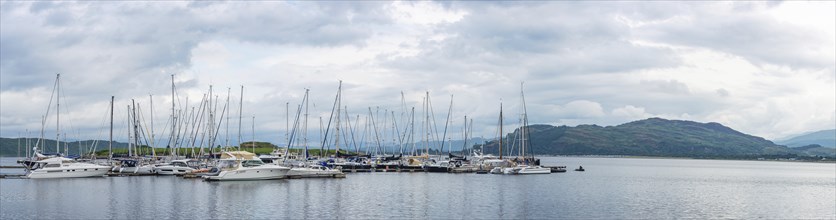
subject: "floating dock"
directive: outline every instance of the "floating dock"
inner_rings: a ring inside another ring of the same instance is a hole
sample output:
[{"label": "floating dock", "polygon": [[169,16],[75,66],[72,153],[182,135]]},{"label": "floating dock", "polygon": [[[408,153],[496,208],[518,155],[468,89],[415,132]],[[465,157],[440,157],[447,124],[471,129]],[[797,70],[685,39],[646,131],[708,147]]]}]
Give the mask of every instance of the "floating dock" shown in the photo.
[{"label": "floating dock", "polygon": [[28,177],[26,177],[26,174],[0,174],[0,179],[28,179]]}]

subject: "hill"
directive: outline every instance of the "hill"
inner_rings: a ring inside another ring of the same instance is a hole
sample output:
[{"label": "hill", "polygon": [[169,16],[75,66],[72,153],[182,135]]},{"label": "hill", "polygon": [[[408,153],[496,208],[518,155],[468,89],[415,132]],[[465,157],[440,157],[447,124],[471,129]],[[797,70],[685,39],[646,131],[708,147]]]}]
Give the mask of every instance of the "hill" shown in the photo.
[{"label": "hill", "polygon": [[[543,125],[529,125],[530,141],[532,146],[531,153],[537,154],[560,155],[624,155],[647,156],[702,157],[730,157],[764,155],[775,155],[792,154],[797,152],[784,146],[781,146],[763,138],[745,134],[718,123],[703,123],[679,120],[669,120],[658,118],[650,118],[620,125],[603,127],[595,125],[580,125],[575,127]],[[519,128],[507,136],[509,143],[503,148],[510,150],[504,152],[516,152],[513,139],[519,131]],[[494,140],[487,146],[486,151],[496,153],[497,144]]]},{"label": "hill", "polygon": [[794,137],[784,140],[780,141],[776,141],[777,144],[784,145],[790,147],[799,147],[814,144],[820,145],[826,148],[836,148],[836,129],[829,130],[823,130],[805,134]]}]

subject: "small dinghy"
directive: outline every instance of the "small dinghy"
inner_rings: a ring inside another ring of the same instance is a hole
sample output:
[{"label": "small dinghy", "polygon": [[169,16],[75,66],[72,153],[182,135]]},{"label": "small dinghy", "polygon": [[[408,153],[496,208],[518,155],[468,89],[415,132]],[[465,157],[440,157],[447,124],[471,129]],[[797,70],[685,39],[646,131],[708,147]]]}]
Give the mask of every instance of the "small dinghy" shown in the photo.
[{"label": "small dinghy", "polygon": [[578,166],[580,167],[574,170],[576,171],[585,171],[585,169],[581,166]]}]

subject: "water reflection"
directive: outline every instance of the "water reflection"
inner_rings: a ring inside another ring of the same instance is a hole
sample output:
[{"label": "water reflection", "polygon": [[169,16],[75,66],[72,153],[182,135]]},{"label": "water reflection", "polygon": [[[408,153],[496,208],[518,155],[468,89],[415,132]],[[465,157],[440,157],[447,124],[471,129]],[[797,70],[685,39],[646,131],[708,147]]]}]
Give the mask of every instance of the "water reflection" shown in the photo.
[{"label": "water reflection", "polygon": [[836,164],[651,159],[543,158],[545,164],[562,164],[571,167],[583,165],[588,171],[545,175],[519,176],[422,173],[350,173],[346,179],[304,179],[233,182],[207,182],[170,176],[157,176],[30,180],[0,179],[0,219],[43,218],[162,218],[216,218],[233,219],[248,218],[371,219],[394,218],[480,218],[484,219],[603,218],[836,218]]}]

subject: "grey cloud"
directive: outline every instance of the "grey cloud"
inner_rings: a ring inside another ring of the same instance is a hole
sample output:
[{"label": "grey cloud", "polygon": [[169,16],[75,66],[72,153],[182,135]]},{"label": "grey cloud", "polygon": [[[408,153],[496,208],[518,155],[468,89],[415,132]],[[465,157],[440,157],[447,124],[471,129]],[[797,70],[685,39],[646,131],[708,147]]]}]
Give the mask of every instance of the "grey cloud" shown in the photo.
[{"label": "grey cloud", "polygon": [[[454,118],[459,119],[464,113],[476,119],[476,135],[492,133],[502,98],[507,116],[519,111],[519,81],[526,81],[526,95],[531,123],[555,123],[566,122],[616,124],[648,115],[689,115],[697,119],[722,109],[731,109],[731,102],[748,94],[799,93],[805,89],[794,84],[795,90],[753,83],[749,92],[734,86],[717,90],[700,91],[698,86],[689,89],[688,83],[659,77],[640,78],[642,71],[681,67],[680,50],[637,43],[637,41],[699,47],[735,54],[758,63],[817,68],[833,68],[823,58],[810,56],[803,48],[822,42],[809,32],[749,13],[749,6],[736,8],[735,12],[714,10],[711,3],[557,2],[439,2],[445,9],[467,11],[467,15],[457,22],[418,27],[402,27],[390,18],[386,2],[330,2],[322,4],[306,2],[103,2],[88,3],[3,1],[0,10],[0,56],[1,86],[3,95],[21,91],[33,96],[48,94],[55,72],[65,73],[66,96],[75,103],[69,109],[100,109],[112,94],[125,99],[169,90],[169,74],[178,73],[178,89],[205,92],[207,76],[191,62],[193,48],[208,41],[279,48],[324,48],[350,45],[362,50],[377,43],[369,41],[375,37],[415,37],[423,40],[401,43],[403,49],[420,49],[418,55],[380,54],[375,59],[347,65],[282,63],[263,69],[243,63],[244,75],[247,88],[259,88],[258,92],[245,91],[244,115],[255,114],[260,135],[273,141],[281,136],[275,128],[284,128],[284,103],[298,104],[305,88],[311,88],[311,100],[317,104],[316,117],[330,110],[338,78],[346,79],[343,104],[349,106],[352,115],[365,115],[368,106],[399,110],[400,91],[404,91],[409,105],[420,109],[420,97],[429,89],[439,121],[445,115],[450,93],[455,94]],[[12,110],[7,98],[3,103],[3,123],[34,124],[43,108]],[[567,106],[578,99],[600,104],[600,114],[584,115],[583,109],[570,113],[550,111],[553,106]],[[237,82],[214,82],[222,100],[227,86],[231,86],[236,97]],[[430,33],[402,36],[396,31],[428,28]],[[620,16],[649,23],[635,28],[620,20]],[[742,95],[723,98],[726,88]],[[678,15],[699,18],[692,21],[676,20]],[[429,39],[435,34],[449,36],[445,40]],[[257,51],[262,58],[273,51]],[[26,117],[34,120],[13,120]]]},{"label": "grey cloud", "polygon": [[719,89],[717,89],[716,92],[719,96],[723,97],[727,97],[730,96],[730,92],[728,90],[721,88]]},{"label": "grey cloud", "polygon": [[466,4],[470,13],[457,23],[442,27],[438,32],[447,33],[455,36],[440,43],[432,41],[421,42],[423,50],[418,56],[392,60],[384,60],[384,65],[394,68],[429,71],[436,71],[440,69],[453,70],[458,72],[479,70],[490,71],[515,69],[514,73],[528,73],[535,77],[546,77],[557,74],[624,72],[641,69],[671,67],[679,63],[678,57],[670,49],[658,48],[636,45],[630,42],[631,31],[628,26],[618,21],[612,13],[619,9],[615,7],[596,8],[581,4],[559,2],[555,3],[516,4],[511,7],[502,8],[491,4]]},{"label": "grey cloud", "polygon": [[646,88],[650,91],[665,94],[689,94],[690,92],[688,86],[684,83],[680,82],[676,80],[669,80],[665,81],[661,80],[643,80],[638,83]]},{"label": "grey cloud", "polygon": [[795,68],[834,69],[832,53],[828,55],[823,48],[832,48],[834,44],[833,39],[827,38],[825,34],[820,31],[808,29],[780,22],[768,16],[759,16],[760,11],[753,10],[752,6],[746,3],[744,7],[735,7],[729,10],[709,4],[688,4],[688,10],[681,10],[679,14],[667,18],[677,17],[680,19],[670,19],[665,22],[652,23],[635,29],[636,36],[652,41],[672,44],[707,48],[741,56],[757,65],[770,64],[786,65]]}]

